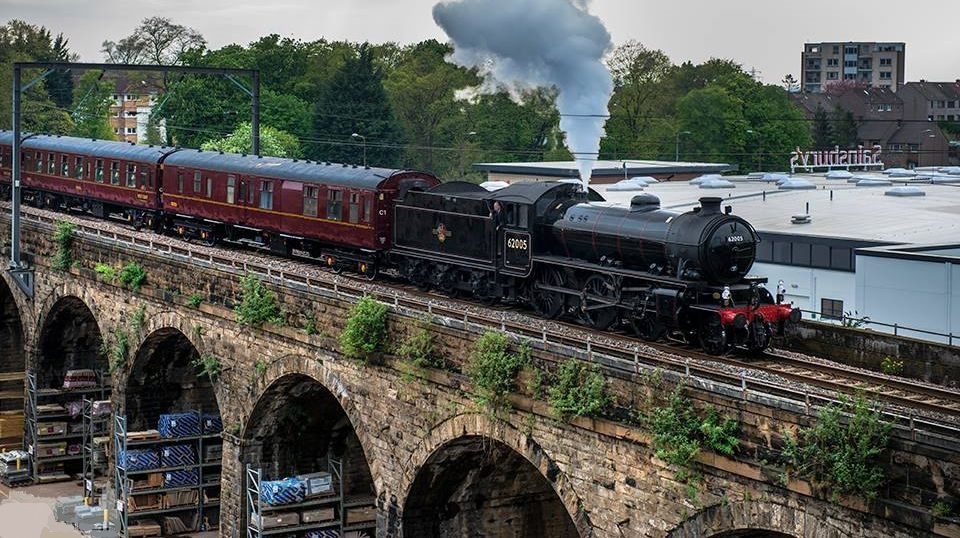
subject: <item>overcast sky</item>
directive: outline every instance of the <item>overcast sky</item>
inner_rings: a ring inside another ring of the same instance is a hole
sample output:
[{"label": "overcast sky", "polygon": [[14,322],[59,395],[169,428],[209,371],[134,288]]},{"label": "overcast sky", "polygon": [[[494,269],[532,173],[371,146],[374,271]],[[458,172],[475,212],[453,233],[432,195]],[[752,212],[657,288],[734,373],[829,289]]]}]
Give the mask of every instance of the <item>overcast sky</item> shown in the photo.
[{"label": "overcast sky", "polygon": [[[748,69],[755,68],[766,82],[778,82],[787,72],[799,77],[800,54],[804,41],[906,41],[906,80],[960,80],[960,33],[956,30],[960,15],[960,0],[866,1],[828,0],[592,0],[590,10],[604,21],[617,44],[634,38],[649,47],[662,49],[677,63],[687,60],[696,62],[712,57],[732,58]],[[64,33],[83,61],[101,61],[100,44],[105,39],[116,40],[129,34],[142,18],[159,14],[196,29],[204,35],[213,49],[231,43],[245,44],[271,32],[304,40],[325,39],[413,42],[429,38],[445,38],[432,19],[431,8],[436,0],[73,0],[0,0],[0,23],[15,17]]]}]

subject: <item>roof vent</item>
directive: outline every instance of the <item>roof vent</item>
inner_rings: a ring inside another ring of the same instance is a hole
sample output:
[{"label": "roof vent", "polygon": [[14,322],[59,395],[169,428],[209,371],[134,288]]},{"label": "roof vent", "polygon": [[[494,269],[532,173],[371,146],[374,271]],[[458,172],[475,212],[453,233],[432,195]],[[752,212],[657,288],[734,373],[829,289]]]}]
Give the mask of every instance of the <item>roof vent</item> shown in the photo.
[{"label": "roof vent", "polygon": [[352,167],[352,168],[356,169],[358,166],[357,164],[353,164]]},{"label": "roof vent", "polygon": [[807,214],[801,215],[793,215],[791,218],[791,224],[808,224],[812,222],[811,216]]},{"label": "roof vent", "polygon": [[884,186],[888,186],[893,185],[891,181],[884,179],[864,179],[857,182],[856,185],[858,187],[867,187]]},{"label": "roof vent", "polygon": [[714,179],[721,179],[721,176],[718,174],[706,174],[698,177],[690,181],[689,180],[689,184],[694,185],[701,185],[704,181]]},{"label": "roof vent", "polygon": [[366,165],[363,167],[367,170],[369,170],[372,168],[368,165]]},{"label": "roof vent", "polygon": [[292,158],[292,162],[299,162],[298,159],[294,158],[293,160]]},{"label": "roof vent", "polygon": [[259,159],[262,159],[263,156],[261,155],[257,155],[258,160]]},{"label": "roof vent", "polygon": [[245,157],[248,155],[245,153],[241,153],[242,158],[243,157]]},{"label": "roof vent", "polygon": [[885,191],[885,196],[906,197],[914,197],[925,196],[925,192],[919,188],[914,186],[897,186]]},{"label": "roof vent", "polygon": [[808,190],[817,189],[816,185],[808,180],[797,178],[795,179],[789,179],[779,184],[779,189],[784,190]]},{"label": "roof vent", "polygon": [[844,180],[852,178],[853,174],[847,170],[830,170],[825,175],[826,179],[844,179]]},{"label": "roof vent", "polygon": [[225,154],[224,153],[224,151],[220,150],[219,153],[221,155]]},{"label": "roof vent", "polygon": [[347,163],[343,163],[342,166],[343,168],[347,168],[348,166],[348,164]]},{"label": "roof vent", "polygon": [[631,212],[643,212],[652,211],[660,208],[660,199],[654,195],[646,193],[637,195],[631,198],[630,209]]},{"label": "roof vent", "polygon": [[737,187],[731,182],[725,179],[719,178],[715,179],[706,179],[702,181],[699,185],[699,189],[716,189],[733,188]]}]

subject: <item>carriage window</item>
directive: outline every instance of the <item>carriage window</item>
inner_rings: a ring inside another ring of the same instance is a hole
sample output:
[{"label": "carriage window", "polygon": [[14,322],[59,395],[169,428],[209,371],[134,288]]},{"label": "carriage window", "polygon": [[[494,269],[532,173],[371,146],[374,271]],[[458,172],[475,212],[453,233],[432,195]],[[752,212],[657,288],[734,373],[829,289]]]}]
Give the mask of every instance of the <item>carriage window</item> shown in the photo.
[{"label": "carriage window", "polygon": [[255,184],[252,180],[248,186],[247,195],[247,203],[252,205],[254,201],[255,193]]},{"label": "carriage window", "polygon": [[177,175],[178,189],[178,193],[183,193],[184,187],[184,176],[182,171],[180,171]]},{"label": "carriage window", "polygon": [[60,175],[66,177],[70,177],[69,162],[69,158],[65,155],[61,155],[61,160]]},{"label": "carriage window", "polygon": [[343,195],[342,191],[336,190],[328,190],[327,195],[327,219],[332,220],[342,220],[342,199]]},{"label": "carriage window", "polygon": [[74,162],[74,174],[77,179],[83,179],[83,161],[82,157],[75,157]]},{"label": "carriage window", "polygon": [[152,184],[149,169],[147,166],[140,166],[140,182],[141,186],[145,186],[152,187]]},{"label": "carriage window", "polygon": [[201,174],[198,170],[194,172],[193,187],[193,194],[200,194],[202,186],[201,183],[202,182],[201,178]]},{"label": "carriage window", "polygon": [[119,162],[111,162],[111,184],[115,185],[119,185],[120,179]]},{"label": "carriage window", "polygon": [[35,171],[38,172],[42,172],[43,170],[43,158],[42,153],[38,152],[35,155]]},{"label": "carriage window", "polygon": [[48,174],[52,175],[56,173],[56,159],[54,153],[49,153],[47,161],[47,168]]},{"label": "carriage window", "polygon": [[136,187],[136,167],[132,164],[127,164],[126,182],[126,186],[131,188]]},{"label": "carriage window", "polygon": [[241,181],[239,187],[239,193],[238,200],[241,204],[245,201],[246,197],[246,183],[243,181]]},{"label": "carriage window", "polygon": [[213,179],[209,177],[207,178],[206,179],[206,195],[208,198],[212,198],[213,192]]},{"label": "carriage window", "polygon": [[319,187],[315,186],[304,186],[303,191],[303,215],[317,217]]},{"label": "carriage window", "polygon": [[349,196],[349,222],[353,223],[357,223],[359,219],[359,193],[351,192]]},{"label": "carriage window", "polygon": [[103,161],[97,158],[95,168],[95,178],[98,183],[103,183]]},{"label": "carriage window", "polygon": [[236,177],[232,175],[229,175],[227,181],[226,193],[227,197],[226,199],[227,203],[234,204],[235,200]]},{"label": "carriage window", "polygon": [[372,205],[372,201],[369,196],[364,197],[363,221],[368,223],[371,221]]},{"label": "carriage window", "polygon": [[264,209],[273,209],[273,201],[272,197],[273,193],[273,185],[271,181],[261,181],[260,200],[259,208]]}]

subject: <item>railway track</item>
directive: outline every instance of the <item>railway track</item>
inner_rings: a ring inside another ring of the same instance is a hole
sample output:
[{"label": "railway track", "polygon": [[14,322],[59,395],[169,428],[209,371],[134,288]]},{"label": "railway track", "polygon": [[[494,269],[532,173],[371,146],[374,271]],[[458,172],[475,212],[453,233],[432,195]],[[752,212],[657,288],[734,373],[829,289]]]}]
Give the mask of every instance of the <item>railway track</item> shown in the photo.
[{"label": "railway track", "polygon": [[[173,256],[235,273],[241,271],[258,274],[267,279],[340,298],[358,297],[371,292],[406,315],[441,317],[465,329],[476,331],[499,330],[528,340],[537,347],[598,362],[607,368],[629,375],[659,369],[740,389],[745,395],[750,392],[791,399],[809,409],[837,401],[838,395],[864,392],[874,399],[897,407],[885,412],[889,421],[914,429],[919,425],[926,431],[954,437],[960,436],[960,391],[913,382],[899,378],[856,370],[787,352],[772,351],[754,360],[733,356],[714,356],[686,346],[662,343],[651,343],[620,333],[599,333],[572,323],[541,320],[511,307],[483,307],[473,302],[420,291],[412,286],[381,280],[373,282],[336,275],[307,261],[273,256],[265,253],[196,245],[147,232],[104,230],[105,226],[120,228],[115,223],[80,218],[77,229],[93,239],[133,246],[138,249]],[[56,219],[39,210],[27,209],[24,219],[51,228]],[[815,387],[820,391],[795,388],[799,384]],[[791,383],[785,383],[770,379],[771,374]]]}]

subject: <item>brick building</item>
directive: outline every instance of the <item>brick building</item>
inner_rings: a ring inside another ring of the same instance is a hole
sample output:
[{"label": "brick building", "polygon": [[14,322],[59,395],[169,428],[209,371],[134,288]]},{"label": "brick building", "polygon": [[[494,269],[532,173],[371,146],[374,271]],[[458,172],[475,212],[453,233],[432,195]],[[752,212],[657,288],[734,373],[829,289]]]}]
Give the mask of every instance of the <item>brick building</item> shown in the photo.
[{"label": "brick building", "polygon": [[944,121],[960,121],[960,78],[953,82],[930,82],[923,80],[916,82],[910,82],[904,85],[899,94],[906,104],[905,118],[913,120]]},{"label": "brick building", "polygon": [[[152,108],[156,105],[156,92],[144,84],[135,85],[121,79],[115,84],[115,92],[112,96],[113,102],[110,108],[110,115],[109,120],[114,133],[119,140],[135,143],[143,143],[147,141],[148,135],[148,124]],[[159,137],[164,140],[165,134],[165,126],[162,119],[158,125]]]}]

